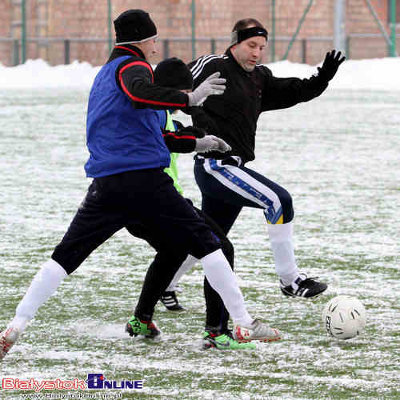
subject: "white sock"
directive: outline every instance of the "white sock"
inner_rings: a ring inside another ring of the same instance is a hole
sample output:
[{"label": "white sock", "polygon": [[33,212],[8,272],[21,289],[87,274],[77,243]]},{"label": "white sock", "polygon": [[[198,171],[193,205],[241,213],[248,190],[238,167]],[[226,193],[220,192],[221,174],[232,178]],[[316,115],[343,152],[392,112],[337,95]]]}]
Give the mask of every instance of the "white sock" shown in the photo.
[{"label": "white sock", "polygon": [[41,268],[32,281],[25,295],[19,304],[16,310],[16,315],[9,325],[10,326],[17,328],[22,332],[28,323],[35,315],[38,309],[56,290],[62,281],[67,275],[66,271],[54,260],[50,259]]},{"label": "white sock", "polygon": [[299,272],[294,255],[293,232],[293,223],[290,222],[285,224],[268,224],[268,229],[272,251],[273,251],[276,271],[284,286],[290,285],[293,281],[299,277]]},{"label": "white sock", "polygon": [[186,259],[182,264],[176,273],[170,284],[166,290],[167,291],[175,291],[179,281],[183,275],[187,272],[194,266],[197,261],[199,261],[198,259],[190,255],[186,258]]},{"label": "white sock", "polygon": [[209,283],[212,287],[221,297],[229,313],[236,324],[249,328],[253,320],[247,311],[242,293],[238,285],[236,277],[231,268],[221,249],[207,255],[200,260]]}]

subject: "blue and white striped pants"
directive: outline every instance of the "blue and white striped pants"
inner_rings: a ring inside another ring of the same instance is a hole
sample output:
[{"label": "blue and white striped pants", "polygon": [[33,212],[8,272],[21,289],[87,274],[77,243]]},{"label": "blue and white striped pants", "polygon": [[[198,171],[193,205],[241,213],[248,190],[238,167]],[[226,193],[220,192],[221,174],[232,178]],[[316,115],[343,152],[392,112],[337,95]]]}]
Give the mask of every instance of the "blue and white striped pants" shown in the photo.
[{"label": "blue and white striped pants", "polygon": [[267,222],[271,224],[284,224],[292,221],[294,214],[291,195],[283,188],[260,174],[242,165],[240,157],[229,157],[223,160],[207,159],[196,156],[194,170],[196,181],[202,193],[202,210],[216,222],[221,228],[227,234],[243,207],[250,207],[263,209]]}]

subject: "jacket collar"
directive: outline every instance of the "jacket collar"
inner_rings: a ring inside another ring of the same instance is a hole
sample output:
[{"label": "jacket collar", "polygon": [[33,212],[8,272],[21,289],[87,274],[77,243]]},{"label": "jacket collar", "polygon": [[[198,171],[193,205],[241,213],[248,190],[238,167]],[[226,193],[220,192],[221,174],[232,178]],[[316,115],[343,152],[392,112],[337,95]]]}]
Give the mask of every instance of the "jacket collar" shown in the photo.
[{"label": "jacket collar", "polygon": [[118,45],[114,47],[112,54],[115,57],[125,56],[128,55],[135,56],[140,58],[145,59],[145,57],[142,51],[137,47],[131,44],[126,44],[128,45]]}]

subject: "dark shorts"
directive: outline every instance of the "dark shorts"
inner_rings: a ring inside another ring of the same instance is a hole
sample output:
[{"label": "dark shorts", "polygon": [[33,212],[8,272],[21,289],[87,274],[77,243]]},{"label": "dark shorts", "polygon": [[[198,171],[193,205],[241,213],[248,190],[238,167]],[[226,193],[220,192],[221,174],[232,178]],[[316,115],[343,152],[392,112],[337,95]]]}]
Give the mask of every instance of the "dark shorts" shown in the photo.
[{"label": "dark shorts", "polygon": [[78,210],[61,242],[55,249],[52,258],[60,264],[70,275],[90,254],[94,250],[119,230],[129,226],[129,231],[136,236],[145,238],[157,251],[168,250],[179,254],[183,253],[190,254],[197,258],[201,258],[219,248],[220,244],[215,238],[209,227],[193,208],[174,188],[172,179],[161,169],[149,169],[126,172],[101,178],[95,178],[89,187],[87,195]]}]

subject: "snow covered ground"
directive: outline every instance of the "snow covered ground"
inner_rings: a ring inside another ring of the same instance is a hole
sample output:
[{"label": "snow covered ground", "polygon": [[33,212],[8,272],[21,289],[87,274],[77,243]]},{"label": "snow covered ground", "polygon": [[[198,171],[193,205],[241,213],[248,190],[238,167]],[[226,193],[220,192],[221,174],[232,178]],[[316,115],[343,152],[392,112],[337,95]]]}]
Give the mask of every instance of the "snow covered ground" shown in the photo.
[{"label": "snow covered ground", "polygon": [[[73,62],[69,65],[50,66],[42,60],[28,60],[25,64],[15,67],[5,67],[0,64],[0,88],[30,88],[34,89],[41,88],[65,88],[69,89],[78,88],[89,88],[99,68],[86,63]],[[351,89],[400,90],[400,57],[398,58],[391,58],[364,60],[348,60],[340,67],[340,72],[330,84],[330,88],[339,89]],[[276,76],[288,76],[307,77],[316,72],[316,66],[311,66],[283,61],[268,65]]]},{"label": "snow covered ground", "polygon": [[[400,210],[399,158],[400,150],[400,59],[346,61],[333,81],[330,89],[319,98],[291,109],[266,113],[260,118],[257,135],[257,159],[251,166],[288,189],[294,198],[296,251],[300,267],[313,276],[319,276],[329,284],[328,294],[312,302],[287,299],[281,295],[274,270],[264,218],[260,210],[244,209],[229,237],[235,245],[237,274],[251,312],[282,330],[285,339],[278,343],[259,344],[256,351],[238,353],[198,350],[205,317],[201,270],[197,267],[183,279],[180,297],[187,311],[178,315],[168,313],[159,305],[154,318],[163,331],[163,339],[158,345],[132,339],[125,334],[124,326],[136,302],[144,275],[155,253],[144,243],[121,231],[95,252],[40,310],[36,319],[0,366],[0,378],[37,379],[86,379],[88,373],[103,373],[108,380],[145,379],[142,394],[118,390],[109,391],[110,398],[183,399],[300,399],[400,399],[400,373],[400,248],[399,244]],[[0,68],[0,330],[6,325],[35,273],[61,238],[89,185],[82,168],[87,156],[85,145],[85,119],[88,90],[98,68],[77,63],[67,66],[50,67],[41,61],[30,61],[24,65],[13,68]],[[321,312],[329,298],[340,294],[356,296],[365,304],[368,320],[364,335],[349,341],[334,341],[324,334]],[[193,179],[191,155],[182,155],[179,162],[181,181],[187,195],[199,206],[201,197]],[[270,65],[277,76],[309,76],[316,68],[284,62]],[[0,399],[22,399],[23,391],[0,392]],[[43,394],[73,398],[78,392],[47,392]],[[26,398],[38,398],[31,391]],[[180,115],[182,122],[189,122],[186,116]],[[87,393],[80,393],[83,399],[90,398]]]}]

